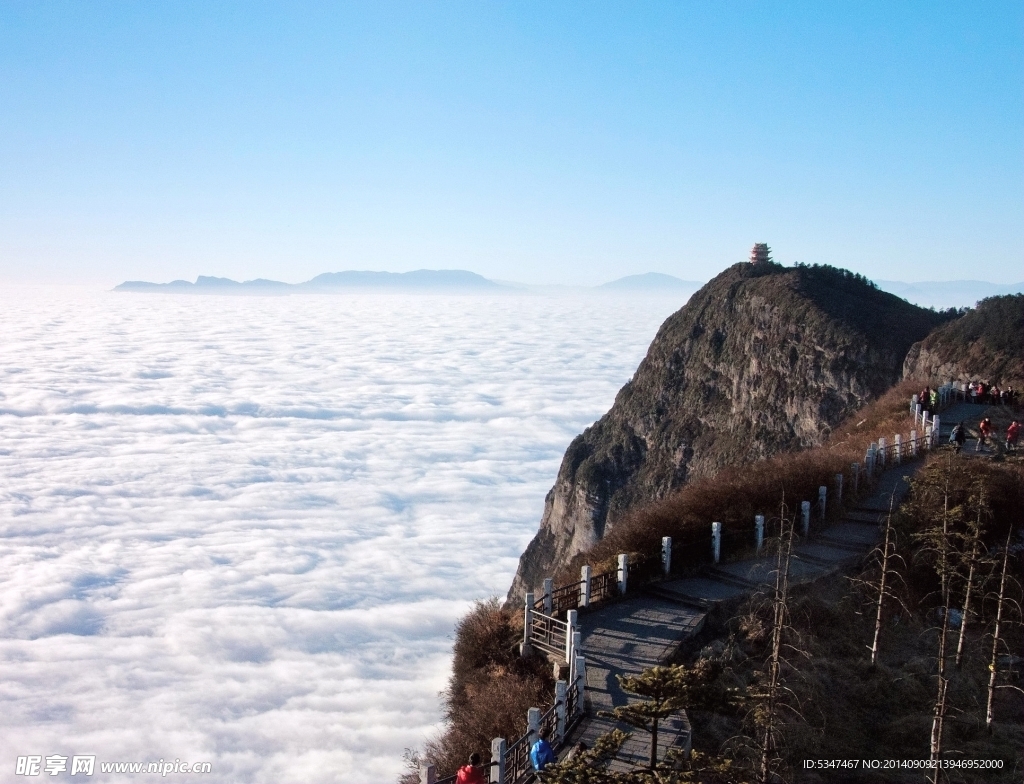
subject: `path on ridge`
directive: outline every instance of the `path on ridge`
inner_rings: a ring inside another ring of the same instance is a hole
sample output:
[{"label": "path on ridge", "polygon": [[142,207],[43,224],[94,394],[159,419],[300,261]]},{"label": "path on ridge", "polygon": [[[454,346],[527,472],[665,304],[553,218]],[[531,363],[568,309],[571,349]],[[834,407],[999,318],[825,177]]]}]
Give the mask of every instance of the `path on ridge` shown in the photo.
[{"label": "path on ridge", "polygon": [[[588,612],[580,617],[582,652],[587,661],[586,686],[588,713],[566,746],[582,741],[591,747],[598,737],[617,727],[633,734],[610,766],[612,770],[624,771],[649,760],[650,736],[646,733],[597,714],[634,700],[620,689],[616,675],[635,675],[652,666],[665,663],[685,638],[699,632],[709,609],[719,602],[754,593],[773,580],[774,559],[765,557],[731,562],[707,568],[698,576],[666,580],[649,586],[644,596],[613,603]],[[909,488],[907,479],[919,469],[919,461],[886,469],[869,495],[864,497],[838,521],[815,532],[795,547],[791,568],[791,584],[811,581],[856,562],[867,554],[880,538],[880,525],[893,497],[897,507]],[[672,747],[687,748],[691,731],[685,714],[666,721],[659,733],[659,760]],[[971,412],[960,417],[977,415],[981,406],[969,406]]]}]

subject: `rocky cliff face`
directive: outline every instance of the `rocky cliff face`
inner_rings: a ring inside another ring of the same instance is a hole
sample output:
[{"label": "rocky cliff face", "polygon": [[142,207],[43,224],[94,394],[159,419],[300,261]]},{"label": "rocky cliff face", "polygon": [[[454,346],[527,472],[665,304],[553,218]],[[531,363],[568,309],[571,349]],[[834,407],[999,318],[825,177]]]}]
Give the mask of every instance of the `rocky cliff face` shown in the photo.
[{"label": "rocky cliff face", "polygon": [[1004,386],[1011,385],[1019,390],[1024,383],[1024,294],[988,298],[979,302],[976,308],[960,318],[937,329],[923,340],[911,347],[904,364],[904,376],[937,385],[953,380],[963,382],[979,380]]},{"label": "rocky cliff face", "polygon": [[522,557],[508,599],[517,601],[579,552],[592,546],[633,506],[660,499],[693,478],[711,475],[724,466],[763,458],[782,451],[820,444],[835,424],[899,380],[907,350],[937,325],[942,317],[880,291],[859,276],[829,267],[784,268],[773,264],[737,264],[713,279],[663,324],[632,380],[619,393],[610,411],[571,443],[564,457],[555,484],[547,496],[540,529]]}]

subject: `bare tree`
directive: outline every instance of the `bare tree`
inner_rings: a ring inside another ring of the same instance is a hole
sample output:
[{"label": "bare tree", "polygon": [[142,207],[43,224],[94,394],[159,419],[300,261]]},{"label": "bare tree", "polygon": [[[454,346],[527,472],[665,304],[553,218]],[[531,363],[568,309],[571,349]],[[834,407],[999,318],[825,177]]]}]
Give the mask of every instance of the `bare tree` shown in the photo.
[{"label": "bare tree", "polygon": [[936,542],[939,557],[936,568],[941,582],[941,624],[939,630],[937,664],[937,692],[933,710],[933,718],[930,737],[930,760],[935,766],[932,780],[934,784],[938,784],[940,777],[940,769],[937,763],[941,760],[944,724],[946,713],[949,680],[946,673],[947,645],[949,628],[950,590],[951,574],[949,536],[949,483],[947,474],[946,487],[944,494],[941,535]]},{"label": "bare tree", "polygon": [[902,563],[904,559],[896,553],[896,536],[892,523],[894,497],[890,497],[890,509],[887,515],[883,542],[881,546],[874,551],[880,566],[880,574],[877,585],[866,582],[876,596],[875,603],[875,621],[872,642],[870,647],[872,668],[877,664],[880,636],[883,623],[883,614],[886,598],[903,603],[892,589],[892,582],[896,579],[902,579],[894,567],[897,561]]},{"label": "bare tree", "polygon": [[779,737],[781,702],[783,691],[783,634],[789,623],[788,599],[790,570],[793,547],[795,519],[788,516],[784,502],[781,511],[781,526],[780,539],[776,559],[775,579],[772,603],[771,647],[767,663],[767,679],[762,692],[751,695],[762,701],[758,711],[761,732],[760,743],[760,760],[758,768],[758,782],[766,784],[771,781],[779,756]]},{"label": "bare tree", "polygon": [[971,611],[971,601],[976,588],[975,579],[977,570],[979,553],[981,546],[982,516],[985,505],[985,494],[983,486],[979,492],[977,503],[977,515],[974,523],[969,525],[968,541],[966,549],[966,557],[968,569],[964,594],[960,627],[955,659],[955,665],[959,670],[961,666],[967,626]]},{"label": "bare tree", "polygon": [[993,703],[997,676],[998,654],[1004,607],[1007,601],[1006,594],[1008,575],[1008,568],[1012,530],[1012,525],[1008,532],[1003,554],[1000,582],[998,595],[996,616],[994,625],[992,651],[989,666],[989,678],[987,690],[986,721],[986,728],[991,734],[993,719]]}]

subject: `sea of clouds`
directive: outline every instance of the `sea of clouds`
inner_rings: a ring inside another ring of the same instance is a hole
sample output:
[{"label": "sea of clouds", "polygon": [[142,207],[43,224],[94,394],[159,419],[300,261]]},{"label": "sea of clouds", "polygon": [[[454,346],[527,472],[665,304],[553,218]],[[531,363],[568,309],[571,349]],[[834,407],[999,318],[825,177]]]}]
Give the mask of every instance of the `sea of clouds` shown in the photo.
[{"label": "sea of clouds", "polygon": [[99,773],[100,761],[211,761],[210,782],[392,782],[403,767],[402,749],[418,746],[437,728],[455,621],[478,599],[506,592],[519,555],[534,532],[564,449],[575,435],[603,413],[635,369],[662,320],[683,303],[665,298],[566,296],[382,296],[199,297],[9,288],[0,295],[0,777],[12,780],[18,755],[97,755],[96,781],[119,779]]}]

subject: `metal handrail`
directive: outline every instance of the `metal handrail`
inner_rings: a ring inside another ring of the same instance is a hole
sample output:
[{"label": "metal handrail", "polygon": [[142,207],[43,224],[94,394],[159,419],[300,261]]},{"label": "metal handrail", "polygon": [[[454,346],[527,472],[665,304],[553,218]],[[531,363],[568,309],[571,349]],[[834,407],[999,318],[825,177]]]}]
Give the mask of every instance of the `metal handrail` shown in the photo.
[{"label": "metal handrail", "polygon": [[577,582],[566,585],[554,590],[551,595],[553,613],[559,613],[571,609],[575,609],[579,606],[580,598],[580,588],[581,582]]},{"label": "metal handrail", "polygon": [[517,781],[531,766],[529,757],[530,747],[530,732],[528,732],[507,747],[505,754],[505,760],[504,775],[502,784],[510,784]]},{"label": "metal handrail", "polygon": [[618,595],[618,584],[617,575],[614,571],[591,576],[591,601],[595,602],[605,598],[610,598]]},{"label": "metal handrail", "polygon": [[548,653],[564,657],[566,649],[566,638],[568,630],[568,624],[556,618],[534,611],[532,615],[532,620],[530,632],[530,644],[535,645]]}]

